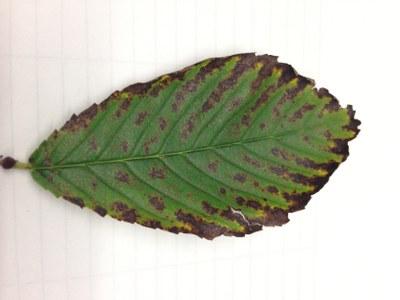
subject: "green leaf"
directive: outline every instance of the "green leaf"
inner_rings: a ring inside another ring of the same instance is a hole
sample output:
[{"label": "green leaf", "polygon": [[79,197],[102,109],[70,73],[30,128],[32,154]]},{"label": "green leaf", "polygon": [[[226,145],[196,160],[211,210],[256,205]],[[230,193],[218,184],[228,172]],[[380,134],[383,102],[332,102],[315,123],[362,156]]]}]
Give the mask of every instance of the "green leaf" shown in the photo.
[{"label": "green leaf", "polygon": [[94,104],[78,116],[74,115],[61,129],[53,132],[29,158],[33,178],[42,186],[56,195],[83,207],[91,208],[102,216],[107,215],[120,220],[175,232],[186,232],[210,239],[220,235],[240,236],[260,230],[262,226],[281,225],[288,222],[288,213],[304,208],[312,195],[322,188],[332,173],[348,156],[348,142],[357,135],[360,122],[354,119],[353,107],[341,108],[336,99],[325,89],[315,89],[313,81],[297,74],[290,65],[277,62],[277,58],[269,55],[241,54],[227,57],[208,59],[180,71],[162,76],[150,82],[135,84],[114,93],[99,105]]}]

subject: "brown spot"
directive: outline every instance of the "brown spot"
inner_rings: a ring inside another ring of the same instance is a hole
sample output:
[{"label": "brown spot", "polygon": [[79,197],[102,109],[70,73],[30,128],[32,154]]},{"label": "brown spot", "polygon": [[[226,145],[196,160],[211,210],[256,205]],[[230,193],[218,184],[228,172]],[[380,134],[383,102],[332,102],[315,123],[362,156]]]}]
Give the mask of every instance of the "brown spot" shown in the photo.
[{"label": "brown spot", "polygon": [[180,108],[185,100],[186,96],[186,94],[194,92],[197,88],[200,81],[198,75],[196,78],[187,82],[182,88],[175,96],[175,100],[172,104],[172,109],[175,113],[176,112],[181,109]]},{"label": "brown spot", "polygon": [[256,201],[254,200],[247,200],[240,196],[237,196],[236,199],[235,198],[237,204],[241,206],[245,205],[252,208],[257,210],[262,208],[262,205]]},{"label": "brown spot", "polygon": [[193,214],[183,212],[180,208],[176,213],[177,220],[187,223],[191,226],[191,233],[198,235],[200,237],[205,238],[211,240],[219,235],[227,233],[228,229],[220,226],[213,223],[207,222],[201,218],[191,215]]},{"label": "brown spot", "polygon": [[143,224],[144,226],[149,227],[154,229],[158,228],[162,229],[162,226],[160,222],[155,220],[146,220]]},{"label": "brown spot", "polygon": [[333,97],[329,92],[329,90],[325,88],[321,88],[317,90],[316,91],[317,95],[322,98],[326,97],[330,98]]},{"label": "brown spot", "polygon": [[115,99],[119,97],[119,91],[115,91],[107,98],[101,102],[98,106],[101,111],[105,111],[111,101],[115,101]]},{"label": "brown spot", "polygon": [[54,183],[54,176],[52,174],[48,174],[47,176],[46,174],[46,178],[50,183]]},{"label": "brown spot", "polygon": [[349,149],[348,144],[346,140],[337,139],[333,139],[334,145],[334,146],[330,148],[330,152],[331,151],[336,154],[341,155],[345,156],[346,158],[349,154]]},{"label": "brown spot", "polygon": [[241,124],[246,126],[247,127],[251,126],[250,125],[250,116],[247,114],[246,114],[242,116],[241,120]]},{"label": "brown spot", "polygon": [[278,193],[278,189],[274,186],[268,186],[267,189],[267,191],[274,194]]},{"label": "brown spot", "polygon": [[[179,111],[182,105],[185,100],[188,93],[193,93],[198,87],[200,83],[204,80],[207,75],[211,74],[213,70],[219,69],[224,66],[226,62],[232,59],[232,55],[231,57],[225,57],[209,59],[206,65],[202,66],[195,78],[187,82],[182,88],[175,96],[175,100],[172,104],[172,110],[175,112]],[[211,108],[213,104],[211,102],[220,97],[218,93],[222,93],[224,83],[226,86],[226,81],[221,81],[218,86],[210,96],[210,98],[214,100],[207,101],[203,106],[202,110],[206,111]],[[242,56],[243,57],[247,56],[244,53]],[[204,61],[197,64],[203,64]]]},{"label": "brown spot", "polygon": [[315,108],[315,105],[309,104],[307,103],[305,104],[295,112],[293,114],[289,119],[290,122],[293,122],[302,118],[306,112],[310,111]]},{"label": "brown spot", "polygon": [[[273,110],[273,113],[275,117],[279,117],[281,113],[281,110],[285,103],[292,101],[293,103],[293,100],[298,94],[304,90],[307,85],[314,85],[313,81],[309,79],[299,75],[295,75],[297,79],[296,86],[287,90],[285,90],[284,94],[278,101],[275,106]],[[290,70],[289,73],[291,74],[287,74],[286,79],[284,73],[281,77],[279,81],[279,86],[283,85],[281,84],[286,84],[293,79],[291,71],[295,72],[291,66],[289,66]],[[282,65],[287,65],[283,68],[285,69],[289,65],[284,64]]]},{"label": "brown spot", "polygon": [[208,168],[211,172],[215,173],[217,170],[219,162],[216,160],[214,161],[213,161],[208,164]]},{"label": "brown spot", "polygon": [[256,111],[268,101],[270,96],[271,92],[275,90],[276,86],[277,85],[271,85],[265,90],[257,100],[253,107],[251,108],[251,112],[255,112]]},{"label": "brown spot", "polygon": [[290,178],[294,181],[307,185],[312,186],[313,190],[309,192],[295,193],[290,194],[286,192],[284,195],[285,199],[288,200],[289,206],[289,211],[293,212],[304,208],[310,199],[312,194],[318,192],[326,183],[329,179],[329,176],[335,171],[339,164],[338,162],[331,162],[319,164],[309,161],[311,162],[306,162],[312,164],[317,168],[323,169],[327,171],[327,175],[323,176],[307,177],[300,174],[295,174],[289,173]]},{"label": "brown spot", "polygon": [[265,226],[280,226],[289,222],[288,213],[288,212],[282,209],[278,208],[266,208],[268,207],[264,208],[264,216],[260,218],[253,220],[264,225]]},{"label": "brown spot", "polygon": [[150,94],[155,97],[158,95],[161,90],[170,85],[173,81],[177,80],[180,81],[184,80],[186,73],[187,72],[189,68],[183,68],[185,69],[181,70],[161,76],[155,80],[153,81],[156,82],[152,85],[152,89]]},{"label": "brown spot", "polygon": [[119,98],[121,94],[121,91],[117,91],[119,90],[115,91],[111,94],[111,96],[110,97],[114,99]]},{"label": "brown spot", "polygon": [[246,154],[244,156],[244,161],[253,166],[257,168],[260,168],[261,167],[261,163],[257,160],[253,158],[252,158]]},{"label": "brown spot", "polygon": [[222,194],[226,194],[226,192],[225,188],[221,187],[219,190],[220,193]]},{"label": "brown spot", "polygon": [[128,210],[123,212],[122,217],[123,220],[130,223],[135,223],[137,218],[137,215],[135,209],[130,209]]},{"label": "brown spot", "polygon": [[299,183],[303,185],[312,187],[313,189],[313,194],[317,191],[328,181],[329,177],[330,176],[318,176],[308,177],[301,174],[295,173],[289,173],[289,171],[286,175],[294,182]]},{"label": "brown spot", "polygon": [[273,115],[278,118],[280,115],[279,107],[277,104],[273,109]]},{"label": "brown spot", "polygon": [[329,130],[325,130],[327,131],[324,131],[324,135],[329,141],[332,137],[332,135],[330,131]]},{"label": "brown spot", "polygon": [[0,163],[4,169],[10,169],[14,167],[17,162],[16,160],[11,157],[5,157],[3,160],[1,156],[0,157]]},{"label": "brown spot", "polygon": [[127,153],[129,146],[128,142],[126,140],[121,143],[121,147],[124,153]]},{"label": "brown spot", "polygon": [[146,155],[148,155],[150,151],[150,146],[159,140],[158,139],[157,137],[151,137],[150,139],[145,141],[144,144],[144,151]]},{"label": "brown spot", "polygon": [[241,183],[244,183],[246,180],[246,176],[247,178],[246,174],[240,173],[236,173],[233,177],[233,179]]},{"label": "brown spot", "polygon": [[239,196],[237,198],[236,196],[236,201],[241,207],[246,201],[243,197]]},{"label": "brown spot", "polygon": [[159,120],[159,126],[162,131],[167,127],[167,123],[166,119],[165,119],[162,117],[160,117]]},{"label": "brown spot", "polygon": [[121,109],[125,111],[128,110],[129,107],[131,102],[131,99],[128,98],[128,99],[123,100],[120,106]]},{"label": "brown spot", "polygon": [[172,106],[172,111],[175,112],[177,112],[178,108],[178,105],[175,101],[173,104],[172,102],[171,108]]},{"label": "brown spot", "polygon": [[270,166],[269,169],[275,174],[279,176],[283,176],[287,174],[287,169],[283,167],[279,166]]},{"label": "brown spot", "polygon": [[324,169],[325,164],[320,164],[313,161],[307,158],[304,158],[296,157],[296,160],[295,160],[297,164],[303,166],[307,168],[318,169]]},{"label": "brown spot", "polygon": [[125,183],[129,183],[129,177],[128,173],[119,170],[115,175],[115,178],[119,181]]},{"label": "brown spot", "polygon": [[263,65],[258,73],[256,80],[253,81],[251,88],[254,91],[259,89],[263,81],[272,74],[272,72],[277,63],[277,58],[276,56],[266,55],[267,54],[263,55],[257,56],[257,60],[258,62],[262,62]]},{"label": "brown spot", "polygon": [[102,207],[97,205],[94,209],[95,212],[99,214],[99,215],[103,217],[107,214],[107,210],[106,209]]},{"label": "brown spot", "polygon": [[82,199],[78,197],[64,196],[63,197],[64,199],[76,205],[77,205],[82,208],[84,207],[84,203]]},{"label": "brown spot", "polygon": [[156,196],[154,196],[149,199],[150,204],[157,210],[161,211],[164,210],[165,207],[164,203],[163,198]]},{"label": "brown spot", "polygon": [[234,110],[239,107],[241,103],[243,100],[243,99],[241,96],[240,98],[236,98],[230,103],[228,107],[228,111],[230,112]]},{"label": "brown spot", "polygon": [[151,178],[164,179],[165,177],[165,170],[161,168],[157,169],[157,168],[152,167],[149,173],[149,175]]},{"label": "brown spot", "polygon": [[90,139],[89,146],[90,144],[90,149],[94,151],[96,151],[98,148],[97,142],[95,137],[93,137]]},{"label": "brown spot", "polygon": [[307,193],[305,192],[303,193],[292,193],[294,194],[284,193],[284,196],[287,201],[288,199],[289,207],[289,212],[292,212],[304,209],[307,204],[311,198],[311,193]]},{"label": "brown spot", "polygon": [[96,190],[97,186],[97,183],[94,179],[91,183],[92,189],[95,190]]},{"label": "brown spot", "polygon": [[233,235],[238,237],[243,236],[246,232],[247,234],[252,233],[258,231],[262,229],[262,226],[259,224],[255,224],[257,223],[250,222],[239,212],[234,211],[230,208],[229,208],[225,210],[223,210],[220,214],[221,216],[229,220],[234,221],[235,221],[241,225],[245,228],[245,232],[241,233],[242,232],[233,232]]},{"label": "brown spot", "polygon": [[112,205],[112,209],[121,216],[118,217],[118,219],[131,223],[135,223],[137,218],[137,215],[135,209],[129,209],[128,205],[124,204],[126,203],[118,202],[114,202]]},{"label": "brown spot", "polygon": [[170,232],[177,234],[180,232],[183,232],[183,228],[179,228],[175,226],[169,228],[165,228]]},{"label": "brown spot", "polygon": [[87,128],[92,119],[97,115],[98,111],[98,104],[94,104],[92,105],[77,116],[77,115],[73,114],[70,119],[64,125],[61,130],[64,130],[74,132],[78,130],[83,128]]},{"label": "brown spot", "polygon": [[194,128],[194,122],[196,118],[196,114],[194,113],[192,113],[188,120],[187,120],[183,126],[181,134],[182,139],[187,139],[192,132]]},{"label": "brown spot", "polygon": [[171,80],[170,76],[166,75],[163,75],[158,81],[153,84],[148,92],[149,95],[153,97],[157,97],[159,95],[160,91],[164,89],[166,86],[170,84]]},{"label": "brown spot", "polygon": [[264,122],[259,125],[259,126],[261,130],[262,130],[266,128],[266,123]]},{"label": "brown spot", "polygon": [[58,130],[54,130],[52,134],[51,133],[51,138],[53,138],[54,140],[58,140],[57,139],[59,136],[59,131]]},{"label": "brown spot", "polygon": [[115,116],[118,118],[120,118],[122,114],[122,110],[118,109],[115,113]]},{"label": "brown spot", "polygon": [[271,152],[274,156],[279,157],[285,160],[290,160],[289,155],[285,150],[277,148],[273,148],[272,147]]},{"label": "brown spot", "polygon": [[134,122],[137,126],[139,126],[143,123],[145,119],[148,115],[148,112],[146,111],[142,112],[140,112]]},{"label": "brown spot", "polygon": [[94,104],[92,105],[81,113],[80,113],[78,117],[81,120],[79,121],[90,120],[92,119],[96,116],[97,112],[97,104]]},{"label": "brown spot", "polygon": [[120,213],[122,213],[128,210],[128,206],[125,203],[121,202],[115,202],[112,204],[112,208],[115,212]]},{"label": "brown spot", "polygon": [[149,89],[152,85],[157,79],[145,83],[139,82],[141,83],[136,83],[125,88],[122,92],[128,92],[132,94],[132,96],[135,95],[142,95],[146,94]]},{"label": "brown spot", "polygon": [[277,69],[281,70],[281,75],[278,81],[278,85],[281,86],[288,83],[289,82],[293,79],[297,77],[297,74],[293,67],[287,64],[283,63],[277,63],[276,65]]},{"label": "brown spot", "polygon": [[210,205],[208,202],[204,201],[202,203],[203,210],[209,214],[213,215],[214,214],[218,212],[218,209]]},{"label": "brown spot", "polygon": [[[218,103],[219,103],[224,93],[235,85],[242,74],[247,70],[253,67],[257,60],[257,58],[252,54],[240,55],[239,60],[236,64],[229,77],[221,81],[216,88],[202,105],[202,112],[204,113],[208,111],[214,107]],[[231,109],[235,109],[235,104],[239,105],[240,101],[233,104],[233,108],[231,105]]]},{"label": "brown spot", "polygon": [[329,98],[329,102],[325,105],[323,110],[327,111],[328,112],[334,112],[339,110],[340,108],[340,106],[338,100],[332,95],[329,92],[326,88],[320,88],[320,89],[316,91],[317,95],[322,98]]},{"label": "brown spot", "polygon": [[346,108],[347,110],[347,114],[350,120],[348,125],[344,126],[344,128],[348,130],[353,132],[354,135],[348,140],[354,139],[358,134],[360,130],[360,129],[357,127],[361,125],[361,122],[358,120],[354,118],[355,114],[355,111],[354,111],[352,106],[350,105],[349,104]]},{"label": "brown spot", "polygon": [[[47,166],[51,166],[52,164],[52,159],[51,161],[49,150],[47,146],[44,151],[45,151],[43,163],[43,165]],[[30,164],[34,162],[31,156],[29,159]]]},{"label": "brown spot", "polygon": [[254,200],[247,200],[246,203],[247,206],[252,208],[256,210],[257,210],[261,208],[262,208],[261,204]]},{"label": "brown spot", "polygon": [[260,185],[258,181],[254,181],[253,183],[254,187],[259,187],[259,185]]}]

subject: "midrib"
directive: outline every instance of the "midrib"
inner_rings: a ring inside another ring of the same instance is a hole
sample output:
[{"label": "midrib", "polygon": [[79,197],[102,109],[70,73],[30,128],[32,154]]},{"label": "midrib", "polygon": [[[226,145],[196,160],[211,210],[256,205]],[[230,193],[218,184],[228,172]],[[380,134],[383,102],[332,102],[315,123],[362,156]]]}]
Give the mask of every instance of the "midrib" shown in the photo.
[{"label": "midrib", "polygon": [[233,142],[210,146],[199,147],[194,149],[190,149],[182,151],[177,151],[164,153],[160,153],[149,155],[129,157],[125,158],[93,161],[88,161],[76,163],[64,164],[48,166],[33,166],[32,164],[31,170],[47,170],[62,169],[80,167],[96,165],[103,165],[134,161],[142,160],[159,159],[176,156],[182,156],[187,154],[208,151],[216,150],[225,148],[229,148],[241,145],[248,144],[261,141],[277,139],[281,136],[265,136],[261,137],[246,139],[241,141]]}]

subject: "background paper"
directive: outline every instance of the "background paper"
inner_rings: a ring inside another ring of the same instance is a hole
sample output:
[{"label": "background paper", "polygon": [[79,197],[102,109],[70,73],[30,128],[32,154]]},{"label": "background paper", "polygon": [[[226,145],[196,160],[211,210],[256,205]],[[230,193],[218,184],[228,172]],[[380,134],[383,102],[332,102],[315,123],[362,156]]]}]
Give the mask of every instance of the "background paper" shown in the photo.
[{"label": "background paper", "polygon": [[400,18],[398,1],[350,1],[306,0],[266,1],[152,0],[148,1],[108,0],[0,0],[0,154],[11,155],[23,161],[54,129],[59,127],[74,113],[78,113],[92,103],[101,101],[112,92],[135,82],[148,80],[167,72],[171,72],[211,56],[224,56],[240,52],[253,52],[279,55],[280,61],[292,64],[300,74],[316,79],[317,86],[327,87],[344,105],[353,104],[362,123],[360,135],[350,145],[350,157],[333,175],[327,185],[313,197],[306,209],[290,215],[291,222],[280,228],[268,228],[243,238],[222,237],[210,242],[191,235],[176,235],[116,221],[58,199],[34,183],[28,172],[0,170],[0,300],[66,299],[297,299],[400,299],[398,284],[400,266],[398,230],[400,226],[399,168],[400,164],[399,117]]}]

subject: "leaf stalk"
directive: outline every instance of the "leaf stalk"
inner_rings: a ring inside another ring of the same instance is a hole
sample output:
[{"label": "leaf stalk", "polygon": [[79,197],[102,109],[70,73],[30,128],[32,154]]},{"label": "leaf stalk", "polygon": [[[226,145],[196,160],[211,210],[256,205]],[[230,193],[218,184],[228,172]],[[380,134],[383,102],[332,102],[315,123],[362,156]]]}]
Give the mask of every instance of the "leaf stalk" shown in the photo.
[{"label": "leaf stalk", "polygon": [[31,169],[32,167],[33,166],[29,163],[20,162],[11,157],[8,156],[4,157],[1,154],[0,157],[0,165],[5,169],[13,169],[11,168],[18,169]]}]

